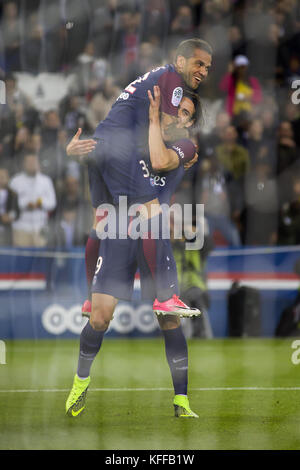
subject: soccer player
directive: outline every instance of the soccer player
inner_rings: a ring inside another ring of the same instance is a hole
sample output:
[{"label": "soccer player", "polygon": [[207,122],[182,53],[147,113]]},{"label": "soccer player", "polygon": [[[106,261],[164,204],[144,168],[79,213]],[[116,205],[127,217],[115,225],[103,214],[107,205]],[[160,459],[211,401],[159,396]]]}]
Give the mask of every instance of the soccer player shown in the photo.
[{"label": "soccer player", "polygon": [[[127,196],[129,205],[134,204],[143,204],[146,208],[148,215],[156,212],[158,219],[160,210],[156,187],[152,180],[148,178],[147,165],[151,165],[148,144],[149,120],[149,104],[147,91],[152,89],[155,85],[159,86],[161,95],[161,126],[164,139],[168,136],[170,140],[178,140],[178,128],[176,128],[178,108],[183,94],[183,89],[185,85],[196,91],[203,78],[207,76],[212,58],[212,52],[209,44],[200,39],[191,39],[181,42],[176,51],[175,63],[160,67],[148,72],[128,85],[115,102],[107,116],[98,126],[93,137],[100,140],[95,149],[95,159],[97,168],[111,195],[115,204],[119,203],[120,196]],[[157,301],[153,310],[184,314],[184,308],[187,315],[194,313],[180,301],[178,295],[176,267],[170,241],[163,239],[162,234],[154,241],[155,249],[156,265],[155,269],[156,275]],[[102,285],[98,295],[93,295],[92,308],[92,316],[96,322],[105,323],[108,310],[109,299],[105,299],[100,295],[104,293]],[[165,171],[173,169],[173,160],[170,153],[166,153],[164,161],[156,161],[152,166],[154,171]],[[121,249],[122,243],[117,244],[113,243],[115,252],[117,246]],[[115,306],[111,298],[111,312]],[[93,171],[93,179],[97,175],[97,171]],[[102,265],[101,270],[105,270],[106,266]]]},{"label": "soccer player", "polygon": [[[174,141],[178,139],[177,116],[178,109],[182,96],[184,83],[195,91],[207,75],[211,62],[212,51],[208,43],[200,39],[190,39],[183,42],[178,46],[174,65],[170,64],[163,67],[159,67],[139,78],[126,87],[112,107],[106,119],[99,124],[93,138],[98,140],[95,151],[95,161],[93,165],[89,165],[89,174],[92,197],[93,207],[98,207],[100,201],[105,203],[110,194],[114,203],[118,204],[120,196],[127,196],[129,204],[136,203],[144,204],[149,212],[153,209],[159,210],[159,203],[156,186],[148,176],[148,167],[150,163],[148,145],[148,128],[149,124],[148,111],[149,105],[147,91],[157,84],[160,88],[161,94],[161,125],[164,138]],[[171,244],[160,237],[155,241],[156,261],[156,282],[158,302],[155,307],[162,311],[171,311],[180,314],[195,314],[179,300],[176,285],[176,267],[172,252]],[[92,305],[93,317],[103,322],[107,312],[108,300],[95,295]],[[152,165],[155,171],[172,170],[172,163],[166,158],[163,162],[159,161]],[[88,240],[86,252],[96,253],[97,242],[94,230]],[[104,198],[99,193],[99,188],[107,188],[109,192]],[[111,298],[111,311],[115,305]],[[87,274],[91,277],[92,269]]]},{"label": "soccer player", "polygon": [[[152,165],[147,165],[143,160],[144,176],[155,186],[160,203],[169,203],[172,194],[183,177],[184,171],[194,164],[195,160],[190,161],[178,166],[178,158],[182,152],[180,146],[184,145],[186,151],[194,152],[194,146],[190,140],[182,139],[178,142],[172,145],[177,150],[170,153],[162,142],[161,130],[157,124],[161,112],[157,110],[151,113],[155,118],[155,124],[153,127],[151,162],[157,165],[167,159],[170,168],[179,167],[171,171],[158,174],[153,172]],[[94,222],[90,237],[86,246],[86,271],[89,290],[90,291],[98,257],[100,241],[96,233],[96,229],[99,219],[96,215],[98,203],[111,202],[111,198],[108,193],[104,181],[96,185],[93,178],[91,184],[93,195],[94,205]],[[178,115],[176,127],[179,131],[188,128],[200,120],[197,114],[201,114],[201,108],[198,95],[185,89],[184,95],[178,108]],[[67,147],[67,154],[73,156],[81,156],[89,153],[95,148],[96,142],[92,139],[80,141],[81,129],[79,129]],[[84,302],[82,310],[83,316],[90,317],[91,307],[91,302],[88,300]],[[151,109],[154,104],[160,103],[160,92],[159,87],[154,87],[154,93],[156,89],[156,100],[154,103],[150,90],[148,93],[152,103]],[[164,281],[164,272],[161,276],[160,270],[156,269],[155,281],[162,284]],[[189,310],[185,308],[183,312],[179,311],[185,316],[192,315],[196,312],[192,309]],[[153,256],[155,245],[149,241],[145,241],[144,246],[150,247]],[[94,171],[97,171],[93,161],[89,163]],[[94,174],[90,169],[89,174],[92,179]],[[162,153],[156,151],[159,150],[163,149]],[[176,282],[176,275],[173,281]],[[168,147],[173,147],[170,143]],[[151,264],[154,265],[154,259]],[[155,128],[158,130],[157,135]]]},{"label": "soccer player", "polygon": [[[188,357],[186,341],[181,328],[179,317],[171,315],[167,315],[158,319],[165,341],[166,356],[170,367],[174,387],[175,395],[173,403],[175,408],[175,415],[181,417],[185,416],[192,417],[198,417],[190,408],[187,396],[187,383]],[[75,416],[83,410],[87,390],[90,380],[89,373],[92,362],[101,346],[103,335],[97,333],[88,323],[82,332],[80,340],[80,352],[77,373],[75,377],[73,387],[66,403],[66,411],[71,416]],[[163,142],[159,122],[159,110],[160,98],[159,89],[154,87],[154,99],[149,91],[150,107],[150,117],[149,138],[150,150],[155,157],[162,158],[165,153],[170,153],[170,161],[173,160],[174,171],[166,173],[164,177],[167,181],[160,195],[165,201],[169,201],[171,194],[183,176],[181,168],[177,168],[180,177],[176,176],[175,165],[179,166],[179,156],[174,150],[166,148]],[[188,98],[183,103],[179,113],[182,125],[188,127],[195,117],[195,107],[193,101]],[[139,262],[142,287],[147,273],[147,267],[144,262],[142,254],[146,240],[142,240],[143,248],[134,252]],[[190,152],[191,158],[195,153],[195,146],[186,139],[180,143],[185,153]],[[126,240],[126,245],[129,250],[138,245]],[[134,277],[135,269],[129,269],[132,285]],[[100,282],[106,284],[106,275],[100,277]],[[130,284],[124,280],[125,288],[130,291]],[[149,286],[149,279],[145,280],[146,290]],[[112,278],[109,283],[113,282]],[[105,244],[105,240],[101,243]]]}]

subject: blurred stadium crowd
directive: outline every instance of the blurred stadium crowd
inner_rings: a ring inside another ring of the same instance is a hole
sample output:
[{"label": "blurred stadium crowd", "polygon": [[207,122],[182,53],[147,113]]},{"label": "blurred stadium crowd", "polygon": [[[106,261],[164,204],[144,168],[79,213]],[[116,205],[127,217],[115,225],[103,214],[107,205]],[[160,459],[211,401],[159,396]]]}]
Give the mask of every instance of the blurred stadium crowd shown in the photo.
[{"label": "blurred stadium crowd", "polygon": [[83,130],[82,137],[91,135],[99,121],[103,119],[123,88],[138,76],[158,65],[172,62],[176,45],[182,40],[196,36],[207,40],[214,49],[213,62],[208,81],[200,87],[204,118],[195,135],[199,149],[199,161],[186,175],[174,199],[180,202],[204,203],[208,227],[216,245],[291,245],[300,243],[300,106],[292,96],[297,96],[294,85],[300,78],[300,3],[296,0],[10,0],[2,0],[0,7],[0,76],[2,88],[0,110],[0,245],[69,247],[84,245],[91,226],[91,214],[85,168],[67,158],[65,151],[67,143],[80,126]]}]

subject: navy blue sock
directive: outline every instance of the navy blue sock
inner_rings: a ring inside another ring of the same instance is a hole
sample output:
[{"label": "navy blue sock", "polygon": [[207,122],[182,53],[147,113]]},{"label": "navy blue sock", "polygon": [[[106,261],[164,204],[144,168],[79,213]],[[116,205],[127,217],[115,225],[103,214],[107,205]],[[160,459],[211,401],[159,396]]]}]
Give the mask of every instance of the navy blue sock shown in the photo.
[{"label": "navy blue sock", "polygon": [[156,244],[156,261],[157,259],[156,274],[157,297],[160,302],[163,302],[169,299],[175,294],[179,293],[177,276],[177,272],[176,263],[174,259],[171,243],[169,239],[159,239],[155,240]]},{"label": "navy blue sock", "polygon": [[187,343],[181,327],[180,325],[178,328],[167,330],[162,330],[165,342],[165,348],[167,360],[170,368],[174,389],[175,395],[180,394],[187,395],[188,377],[188,354]]},{"label": "navy blue sock", "polygon": [[[166,217],[161,214],[148,221],[148,239],[143,239],[143,248],[145,259],[154,280],[156,291],[156,296],[159,301],[163,302],[171,298],[175,294],[179,294],[176,263],[173,254],[170,238],[163,238],[168,235],[163,226],[167,226],[167,222],[163,222]],[[150,232],[150,229],[156,228],[156,233]]]},{"label": "navy blue sock", "polygon": [[88,322],[83,329],[80,336],[80,349],[78,362],[77,375],[81,378],[87,378],[90,374],[90,369],[95,358],[97,354],[100,349],[105,331],[97,331],[93,329],[89,322]]},{"label": "navy blue sock", "polygon": [[91,288],[93,279],[95,272],[100,246],[100,240],[98,237],[95,228],[90,231],[89,237],[86,244],[85,251],[85,259],[86,273],[88,289],[88,296],[91,300]]}]

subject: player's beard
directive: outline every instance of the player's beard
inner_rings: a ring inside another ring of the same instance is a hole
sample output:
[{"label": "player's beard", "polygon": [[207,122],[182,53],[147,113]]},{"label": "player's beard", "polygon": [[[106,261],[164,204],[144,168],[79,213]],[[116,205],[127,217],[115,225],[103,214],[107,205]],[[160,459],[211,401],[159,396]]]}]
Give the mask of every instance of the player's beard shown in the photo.
[{"label": "player's beard", "polygon": [[193,91],[196,91],[198,88],[200,84],[200,82],[197,82],[195,78],[193,73],[185,72],[183,74],[183,79],[185,83],[185,85]]}]

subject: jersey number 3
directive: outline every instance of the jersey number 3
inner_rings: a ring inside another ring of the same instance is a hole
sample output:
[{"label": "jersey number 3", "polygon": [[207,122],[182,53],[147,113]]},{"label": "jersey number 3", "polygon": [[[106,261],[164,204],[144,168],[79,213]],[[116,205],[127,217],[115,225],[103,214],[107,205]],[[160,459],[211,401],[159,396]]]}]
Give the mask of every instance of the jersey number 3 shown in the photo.
[{"label": "jersey number 3", "polygon": [[150,176],[150,173],[148,168],[144,160],[140,160],[139,163],[140,163],[142,167],[143,173],[144,178],[146,178]]}]

